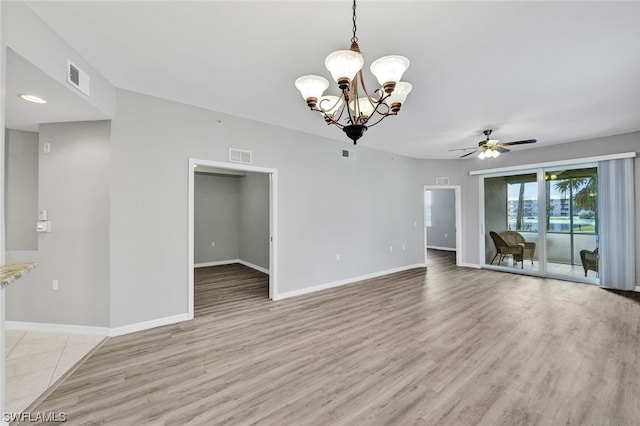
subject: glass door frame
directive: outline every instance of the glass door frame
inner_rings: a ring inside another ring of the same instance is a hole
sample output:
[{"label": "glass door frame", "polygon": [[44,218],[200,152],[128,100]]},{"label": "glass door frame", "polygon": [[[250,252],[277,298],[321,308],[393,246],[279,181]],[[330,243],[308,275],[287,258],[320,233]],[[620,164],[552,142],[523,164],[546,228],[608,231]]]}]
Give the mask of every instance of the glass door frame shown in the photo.
[{"label": "glass door frame", "polygon": [[[564,170],[570,170],[588,168],[597,168],[597,162],[587,162],[581,163],[539,165],[538,167],[522,168],[515,170],[488,171],[479,175],[479,201],[480,205],[479,218],[480,239],[479,243],[480,263],[481,268],[524,275],[530,275],[590,284],[599,285],[599,278],[585,277],[574,275],[567,275],[549,272],[547,268],[547,232],[546,225],[548,212],[546,206],[547,192],[545,174],[550,171],[554,171],[560,168]],[[518,268],[488,264],[486,257],[486,237],[485,220],[486,216],[485,209],[485,179],[499,177],[516,176],[536,173],[538,205],[538,242],[536,249],[538,260],[538,270],[522,270]]]}]

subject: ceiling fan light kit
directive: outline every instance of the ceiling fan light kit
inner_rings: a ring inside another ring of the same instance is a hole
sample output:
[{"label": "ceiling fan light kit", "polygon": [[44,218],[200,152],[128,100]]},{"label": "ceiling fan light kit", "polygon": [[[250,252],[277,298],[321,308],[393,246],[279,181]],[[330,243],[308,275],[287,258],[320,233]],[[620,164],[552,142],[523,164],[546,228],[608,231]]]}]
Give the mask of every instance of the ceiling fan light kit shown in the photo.
[{"label": "ceiling fan light kit", "polygon": [[378,59],[371,64],[370,69],[381,86],[373,92],[374,96],[370,95],[364,83],[363,73],[364,59],[359,47],[356,32],[356,0],[354,0],[352,10],[353,32],[350,49],[332,52],[325,58],[325,65],[341,92],[340,96],[324,95],[329,86],[329,81],[323,77],[315,75],[303,75],[294,82],[311,111],[320,112],[327,124],[334,125],[343,130],[355,145],[367,129],[377,124],[388,116],[397,115],[412,88],[411,84],[400,80],[411,63],[406,57],[395,55],[386,56]]},{"label": "ceiling fan light kit", "polygon": [[470,148],[454,149],[449,151],[466,150],[474,150],[459,157],[460,158],[464,158],[470,156],[476,152],[480,151],[477,157],[480,159],[491,158],[496,158],[502,153],[510,152],[510,150],[503,147],[507,146],[525,144],[536,143],[537,139],[532,139],[502,143],[496,139],[490,139],[490,136],[493,130],[489,129],[482,131],[487,138],[478,143],[478,148]]}]

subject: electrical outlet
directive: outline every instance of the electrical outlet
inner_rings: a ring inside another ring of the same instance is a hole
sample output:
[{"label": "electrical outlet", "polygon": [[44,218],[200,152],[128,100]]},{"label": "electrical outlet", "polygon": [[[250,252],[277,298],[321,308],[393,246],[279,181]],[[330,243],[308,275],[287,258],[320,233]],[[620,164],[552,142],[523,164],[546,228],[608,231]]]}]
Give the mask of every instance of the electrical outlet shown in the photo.
[{"label": "electrical outlet", "polygon": [[389,252],[393,252],[393,246],[389,246]]},{"label": "electrical outlet", "polygon": [[402,251],[405,251],[406,249],[405,245],[403,243],[402,247]]},{"label": "electrical outlet", "polygon": [[211,242],[211,247],[215,247],[215,242]]},{"label": "electrical outlet", "polygon": [[340,254],[338,253],[336,253],[336,257],[335,255],[337,261],[341,260],[340,259]]},{"label": "electrical outlet", "polygon": [[52,286],[52,290],[57,291],[59,289],[59,285],[58,280],[53,280]]}]

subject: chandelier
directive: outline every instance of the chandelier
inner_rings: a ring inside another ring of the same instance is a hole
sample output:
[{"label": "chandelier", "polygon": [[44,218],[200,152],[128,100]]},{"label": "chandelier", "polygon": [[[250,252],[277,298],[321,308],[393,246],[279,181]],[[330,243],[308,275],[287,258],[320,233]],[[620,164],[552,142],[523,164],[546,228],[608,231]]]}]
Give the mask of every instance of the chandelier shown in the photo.
[{"label": "chandelier", "polygon": [[411,63],[406,57],[395,55],[382,57],[372,63],[370,69],[381,86],[370,95],[365,85],[362,70],[364,59],[359,47],[356,32],[356,0],[353,0],[353,32],[350,49],[336,51],[328,55],[325,60],[325,65],[338,85],[341,92],[339,96],[323,94],[329,86],[329,81],[323,77],[315,75],[305,75],[298,78],[295,84],[310,109],[321,113],[326,123],[342,129],[355,145],[367,129],[377,124],[388,116],[397,115],[412,87],[410,83],[399,81]]}]

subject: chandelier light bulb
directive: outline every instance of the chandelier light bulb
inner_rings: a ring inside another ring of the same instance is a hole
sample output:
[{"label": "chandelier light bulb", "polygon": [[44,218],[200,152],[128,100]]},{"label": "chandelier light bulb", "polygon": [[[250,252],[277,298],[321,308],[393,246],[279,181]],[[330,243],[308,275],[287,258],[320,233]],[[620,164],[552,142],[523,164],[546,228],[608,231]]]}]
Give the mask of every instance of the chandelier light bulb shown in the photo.
[{"label": "chandelier light bulb", "polygon": [[484,150],[480,152],[478,156],[479,159],[483,159],[487,156],[486,155]]}]

